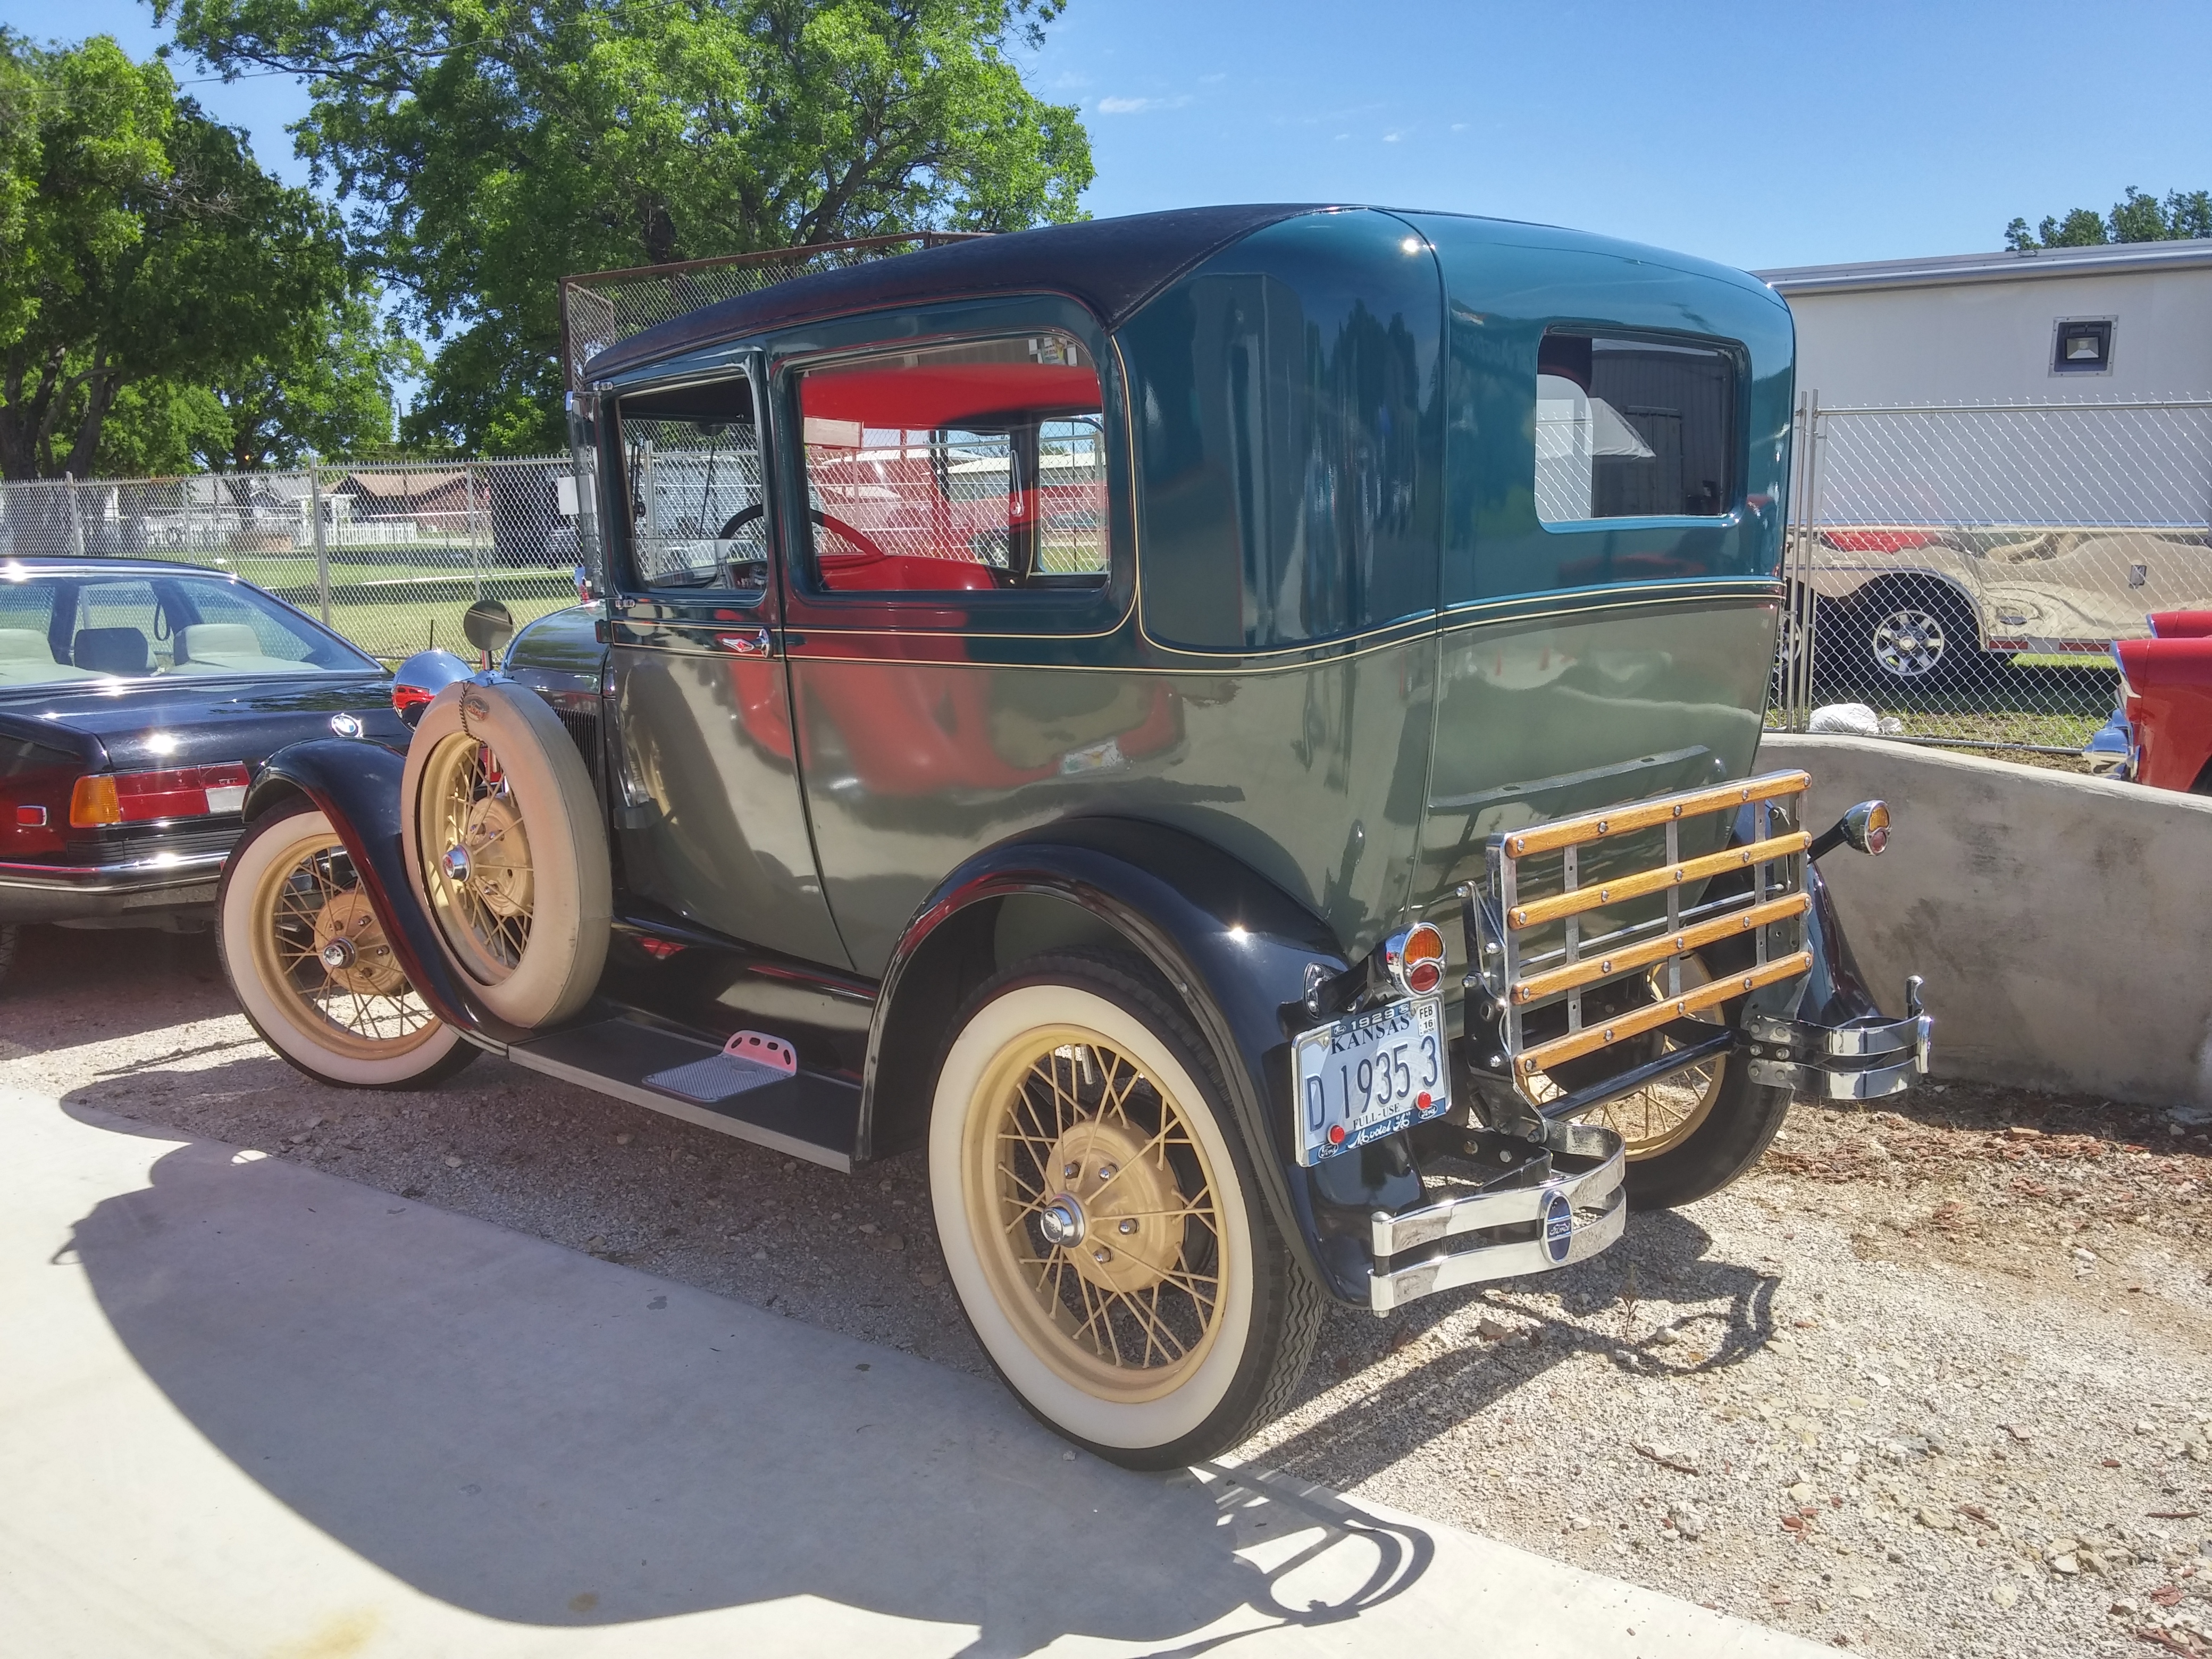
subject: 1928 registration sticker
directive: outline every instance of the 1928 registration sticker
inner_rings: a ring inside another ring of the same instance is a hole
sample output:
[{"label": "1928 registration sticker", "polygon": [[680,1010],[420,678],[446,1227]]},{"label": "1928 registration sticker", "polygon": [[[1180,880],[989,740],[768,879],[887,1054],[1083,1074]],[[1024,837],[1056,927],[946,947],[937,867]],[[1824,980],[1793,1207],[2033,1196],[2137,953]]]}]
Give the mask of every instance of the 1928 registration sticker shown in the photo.
[{"label": "1928 registration sticker", "polygon": [[1296,1073],[1300,1119],[1299,1159],[1307,1165],[1444,1113],[1449,1107],[1449,1066],[1443,1030],[1443,1000],[1431,997],[1397,1000],[1302,1034],[1296,1042]]}]

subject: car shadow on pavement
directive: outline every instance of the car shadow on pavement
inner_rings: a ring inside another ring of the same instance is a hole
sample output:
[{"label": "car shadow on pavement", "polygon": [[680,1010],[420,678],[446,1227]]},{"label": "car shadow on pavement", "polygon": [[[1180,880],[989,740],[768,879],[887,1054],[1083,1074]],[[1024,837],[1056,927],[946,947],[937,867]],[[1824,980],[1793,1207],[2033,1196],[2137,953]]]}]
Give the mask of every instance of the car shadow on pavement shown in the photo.
[{"label": "car shadow on pavement", "polygon": [[[1279,1478],[1218,1468],[1164,1477],[1137,1474],[1066,1449],[989,1382],[261,1154],[198,1141],[160,1157],[144,1188],[104,1199],[76,1224],[73,1247],[104,1316],[143,1373],[234,1466],[337,1542],[429,1595],[493,1619],[545,1626],[618,1624],[807,1595],[902,1618],[979,1629],[969,1654],[1028,1653],[1068,1632],[1200,1652],[1222,1638],[1194,1636],[1243,1608],[1239,1627],[1346,1620],[1411,1588],[1434,1553],[1428,1535]],[[1262,1571],[1237,1551],[1310,1533],[1303,1547]],[[75,1103],[70,1115],[111,1133],[137,1130]]]},{"label": "car shadow on pavement", "polygon": [[[1709,1256],[1714,1241],[1700,1226],[1676,1212],[1637,1213],[1621,1243],[1598,1257],[1547,1276],[1540,1283],[1574,1319],[1540,1318],[1501,1341],[1457,1345],[1393,1377],[1356,1406],[1270,1445],[1266,1455],[1273,1467],[1340,1488],[1352,1486],[1405,1458],[1409,1425],[1440,1431],[1506,1399],[1577,1354],[1595,1353],[1615,1366],[1652,1376],[1728,1368],[1755,1352],[1771,1335],[1775,1276],[1749,1266]],[[1464,1303],[1439,1297],[1423,1324],[1434,1323]],[[1332,1380],[1315,1376],[1307,1383],[1317,1394]],[[1522,1305],[1513,1310],[1516,1322],[1534,1311]]]}]

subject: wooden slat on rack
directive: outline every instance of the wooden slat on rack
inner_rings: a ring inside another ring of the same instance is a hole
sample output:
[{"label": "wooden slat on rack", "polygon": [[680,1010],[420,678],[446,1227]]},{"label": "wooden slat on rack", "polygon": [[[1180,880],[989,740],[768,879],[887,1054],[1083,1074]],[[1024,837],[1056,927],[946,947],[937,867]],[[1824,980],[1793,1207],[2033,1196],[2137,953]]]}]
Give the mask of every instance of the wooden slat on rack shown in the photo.
[{"label": "wooden slat on rack", "polygon": [[1605,1020],[1523,1052],[1514,1064],[1523,1077],[1547,1072],[1553,1066],[1654,1030],[1764,986],[1808,971],[1813,959],[1808,951],[1800,951],[1758,969],[1708,982],[1677,998],[1670,998],[1620,1017]]},{"label": "wooden slat on rack", "polygon": [[1607,880],[1520,905],[1507,912],[1507,926],[1517,931],[1704,878],[1797,854],[1809,848],[1812,837],[1802,830],[1714,854]]},{"label": "wooden slat on rack", "polygon": [[1509,993],[1513,1002],[1523,1005],[1623,972],[1658,963],[1744,932],[1802,915],[1810,908],[1809,896],[1802,892],[1718,916],[1676,933],[1617,950],[1595,951],[1575,963],[1516,982]]},{"label": "wooden slat on rack", "polygon": [[1506,852],[1516,858],[1595,841],[1689,817],[1802,792],[1809,785],[1809,774],[1795,769],[1668,798],[1571,817],[1504,836]]}]

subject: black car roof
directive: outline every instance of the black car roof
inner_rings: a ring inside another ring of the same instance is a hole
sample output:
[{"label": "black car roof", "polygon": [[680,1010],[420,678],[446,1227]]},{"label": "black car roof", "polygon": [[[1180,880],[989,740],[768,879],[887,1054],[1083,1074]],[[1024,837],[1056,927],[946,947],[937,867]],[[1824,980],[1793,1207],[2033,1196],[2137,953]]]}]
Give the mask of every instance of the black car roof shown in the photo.
[{"label": "black car roof", "polygon": [[1016,292],[1060,292],[1081,301],[1111,329],[1172,279],[1233,241],[1279,221],[1325,209],[1320,204],[1262,204],[1187,209],[1079,222],[976,239],[781,282],[755,293],[709,305],[639,333],[591,359],[585,373],[596,380],[696,347],[795,323],[924,301]]}]

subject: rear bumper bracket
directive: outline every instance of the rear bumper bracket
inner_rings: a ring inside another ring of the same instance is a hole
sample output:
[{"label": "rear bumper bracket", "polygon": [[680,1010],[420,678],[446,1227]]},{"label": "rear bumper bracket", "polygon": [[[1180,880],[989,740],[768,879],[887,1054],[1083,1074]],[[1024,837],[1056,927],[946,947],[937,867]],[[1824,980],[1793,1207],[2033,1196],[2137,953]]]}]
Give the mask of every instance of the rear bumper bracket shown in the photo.
[{"label": "rear bumper bracket", "polygon": [[1788,1087],[1826,1100],[1860,1100],[1887,1097],[1911,1087],[1929,1069],[1934,1021],[1921,1006],[1922,979],[1916,975],[1906,981],[1907,1017],[1900,1020],[1824,1028],[1754,1012],[1745,1021],[1744,1046],[1752,1080],[1761,1085]]}]

